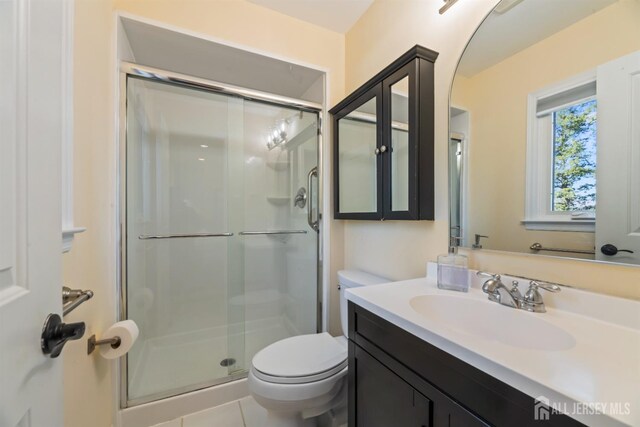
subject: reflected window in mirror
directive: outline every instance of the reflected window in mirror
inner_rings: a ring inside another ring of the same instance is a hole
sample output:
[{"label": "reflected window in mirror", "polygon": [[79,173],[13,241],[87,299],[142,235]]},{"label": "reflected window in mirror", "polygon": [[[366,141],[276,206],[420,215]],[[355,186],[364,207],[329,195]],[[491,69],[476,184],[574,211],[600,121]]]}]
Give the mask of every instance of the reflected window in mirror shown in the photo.
[{"label": "reflected window in mirror", "polygon": [[595,227],[596,183],[597,108],[595,70],[552,85],[528,95],[528,127],[530,131],[527,141],[527,162],[526,217],[523,222],[528,229],[540,229],[556,231],[569,231],[574,230],[593,231]]},{"label": "reflected window in mirror", "polygon": [[596,100],[592,99],[584,102],[580,102],[564,108],[553,113],[553,164],[554,168],[553,177],[552,210],[556,212],[586,213],[595,212],[596,188]]},{"label": "reflected window in mirror", "polygon": [[[640,123],[636,119],[640,114],[640,0],[570,0],[556,1],[522,0],[516,3],[501,2],[487,17],[474,34],[460,60],[451,90],[450,138],[440,144],[448,143],[451,235],[463,236],[462,245],[478,250],[493,250],[557,256],[640,265]],[[452,139],[459,134],[460,145]],[[610,245],[616,246],[617,251],[609,251]]]}]

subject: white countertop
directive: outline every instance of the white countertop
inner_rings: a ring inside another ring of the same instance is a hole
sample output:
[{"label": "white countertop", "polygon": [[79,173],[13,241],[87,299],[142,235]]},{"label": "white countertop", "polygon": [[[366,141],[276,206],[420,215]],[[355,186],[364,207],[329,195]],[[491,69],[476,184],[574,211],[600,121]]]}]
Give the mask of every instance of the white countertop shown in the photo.
[{"label": "white countertop", "polygon": [[[413,297],[425,295],[450,295],[486,302],[488,296],[479,289],[477,279],[468,294],[437,289],[435,279],[422,278],[406,281],[349,289],[346,293],[347,299],[420,338],[533,397],[544,396],[556,407],[584,424],[598,426],[640,426],[640,302],[601,295],[569,288],[557,294],[544,294],[547,313],[522,313],[529,316],[538,316],[567,332],[575,338],[575,344],[568,349],[554,351],[525,348],[467,333],[430,319],[416,312],[409,303]],[[496,324],[494,328],[509,328],[510,324]],[[504,306],[498,307],[505,310],[515,310]]]}]

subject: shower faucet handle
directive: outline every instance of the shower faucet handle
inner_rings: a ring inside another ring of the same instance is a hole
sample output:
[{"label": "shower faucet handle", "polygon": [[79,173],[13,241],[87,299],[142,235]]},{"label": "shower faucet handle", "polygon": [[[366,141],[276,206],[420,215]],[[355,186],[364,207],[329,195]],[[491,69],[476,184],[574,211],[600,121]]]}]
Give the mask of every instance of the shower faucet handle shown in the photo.
[{"label": "shower faucet handle", "polygon": [[307,193],[306,188],[302,187],[300,188],[299,188],[294,199],[294,204],[293,202],[294,207],[298,207],[298,208],[302,209],[306,206],[307,200]]}]

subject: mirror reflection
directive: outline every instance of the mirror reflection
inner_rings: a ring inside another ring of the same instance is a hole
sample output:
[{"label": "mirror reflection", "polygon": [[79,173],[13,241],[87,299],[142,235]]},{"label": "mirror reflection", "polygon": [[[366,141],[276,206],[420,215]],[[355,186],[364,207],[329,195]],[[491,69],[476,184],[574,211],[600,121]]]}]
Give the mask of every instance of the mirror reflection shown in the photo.
[{"label": "mirror reflection", "polygon": [[409,109],[408,89],[409,81],[409,77],[407,76],[402,79],[391,86],[391,121],[391,202],[393,211],[409,211],[409,125],[408,121]]},{"label": "mirror reflection", "polygon": [[374,97],[338,121],[339,155],[340,172],[339,177],[339,201],[340,211],[344,213],[373,212],[377,211],[377,184],[376,167],[377,157],[375,152],[377,145],[377,126],[376,122],[377,98]]},{"label": "mirror reflection", "polygon": [[640,264],[640,0],[503,0],[485,20],[465,50],[456,73],[451,95],[449,154],[450,217],[451,235],[462,238],[461,245],[479,250],[486,249],[531,253],[625,263]]}]

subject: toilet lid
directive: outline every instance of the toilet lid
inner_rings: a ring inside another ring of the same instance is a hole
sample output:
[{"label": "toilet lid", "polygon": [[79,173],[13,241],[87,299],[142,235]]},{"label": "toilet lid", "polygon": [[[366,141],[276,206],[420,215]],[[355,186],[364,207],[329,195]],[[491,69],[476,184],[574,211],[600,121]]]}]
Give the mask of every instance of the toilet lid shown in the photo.
[{"label": "toilet lid", "polygon": [[326,332],[318,334],[301,335],[282,340],[268,346],[255,355],[252,362],[256,376],[267,381],[283,383],[292,383],[316,381],[326,378],[344,369],[347,363],[347,346]]}]

